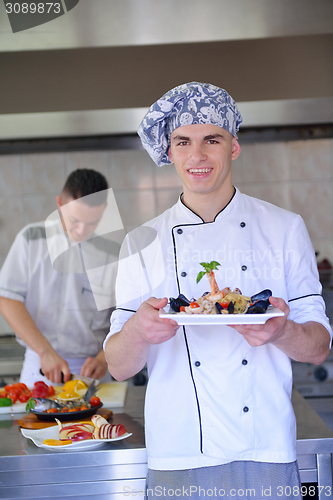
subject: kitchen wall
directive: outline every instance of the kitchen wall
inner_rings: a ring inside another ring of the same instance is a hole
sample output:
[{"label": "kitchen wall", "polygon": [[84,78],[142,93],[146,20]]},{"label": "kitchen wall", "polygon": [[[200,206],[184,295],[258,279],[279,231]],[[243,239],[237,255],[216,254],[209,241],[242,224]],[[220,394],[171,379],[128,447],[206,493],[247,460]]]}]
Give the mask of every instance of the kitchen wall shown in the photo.
[{"label": "kitchen wall", "polygon": [[[17,233],[25,224],[43,220],[56,209],[55,197],[60,191],[69,173],[78,168],[93,168],[102,172],[107,178],[114,191],[119,209],[125,228],[130,229],[156,216],[176,202],[181,191],[181,185],[172,165],[161,168],[157,168],[144,150],[114,150],[110,151],[75,152],[29,154],[0,156],[0,267]],[[326,257],[333,263],[333,139],[319,139],[315,140],[243,144],[242,153],[233,164],[233,182],[244,193],[260,198],[284,208],[301,214],[306,222],[315,250],[320,252],[319,259]],[[10,330],[0,316],[0,334]]]}]

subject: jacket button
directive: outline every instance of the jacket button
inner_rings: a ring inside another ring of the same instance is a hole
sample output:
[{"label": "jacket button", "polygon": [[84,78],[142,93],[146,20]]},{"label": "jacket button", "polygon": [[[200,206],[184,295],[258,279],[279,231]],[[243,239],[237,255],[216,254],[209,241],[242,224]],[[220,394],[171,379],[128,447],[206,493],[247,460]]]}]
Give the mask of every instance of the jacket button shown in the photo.
[{"label": "jacket button", "polygon": [[247,365],[248,363],[249,362],[245,359],[243,359],[242,362],[243,365]]},{"label": "jacket button", "polygon": [[242,271],[246,271],[247,270],[247,266],[245,265],[244,265],[241,267]]},{"label": "jacket button", "polygon": [[180,234],[184,233],[183,232],[183,230],[179,228],[178,230],[177,228],[177,233]]},{"label": "jacket button", "polygon": [[201,365],[200,361],[196,361],[195,364],[196,367],[199,367]]},{"label": "jacket button", "polygon": [[241,228],[243,228],[247,225],[246,224],[245,222],[241,222],[240,225]]},{"label": "jacket button", "polygon": [[182,273],[181,271],[181,276],[184,277],[188,276],[187,275],[187,274],[184,270]]},{"label": "jacket button", "polygon": [[246,405],[243,409],[243,413],[244,411],[245,413],[249,411],[249,409]]}]

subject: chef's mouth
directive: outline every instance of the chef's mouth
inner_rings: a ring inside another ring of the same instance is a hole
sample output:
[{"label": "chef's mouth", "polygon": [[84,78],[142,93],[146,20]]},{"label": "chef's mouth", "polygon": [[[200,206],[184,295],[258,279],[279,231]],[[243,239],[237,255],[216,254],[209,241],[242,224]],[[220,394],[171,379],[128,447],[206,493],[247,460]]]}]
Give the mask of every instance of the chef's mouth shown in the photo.
[{"label": "chef's mouth", "polygon": [[191,168],[187,170],[188,172],[189,173],[193,175],[204,175],[210,173],[212,170],[213,169],[208,167],[206,168]]}]

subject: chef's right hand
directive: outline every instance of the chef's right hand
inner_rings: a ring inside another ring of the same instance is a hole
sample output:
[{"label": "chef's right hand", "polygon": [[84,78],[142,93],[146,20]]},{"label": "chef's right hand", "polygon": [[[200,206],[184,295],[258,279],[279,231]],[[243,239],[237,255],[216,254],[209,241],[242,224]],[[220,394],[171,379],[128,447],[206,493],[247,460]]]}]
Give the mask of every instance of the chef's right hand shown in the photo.
[{"label": "chef's right hand", "polygon": [[167,305],[168,299],[166,298],[158,299],[154,297],[150,297],[147,301],[143,302],[135,314],[130,318],[131,326],[134,330],[142,339],[150,344],[160,344],[174,337],[179,327],[178,323],[173,320],[159,317],[159,309],[161,309]]},{"label": "chef's right hand", "polygon": [[70,371],[67,362],[60,356],[55,352],[47,351],[40,355],[41,370],[48,380],[54,383],[58,383],[67,382],[70,378]]}]

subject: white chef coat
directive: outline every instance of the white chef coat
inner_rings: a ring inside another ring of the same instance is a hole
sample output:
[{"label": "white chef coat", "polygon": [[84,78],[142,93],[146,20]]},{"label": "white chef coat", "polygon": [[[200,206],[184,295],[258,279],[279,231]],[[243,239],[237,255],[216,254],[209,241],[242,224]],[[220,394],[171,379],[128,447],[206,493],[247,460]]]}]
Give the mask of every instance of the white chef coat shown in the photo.
[{"label": "white chef coat", "polygon": [[[159,345],[151,345],[147,362],[149,378],[146,396],[145,417],[148,468],[162,470],[188,469],[222,464],[238,460],[284,463],[296,461],[296,423],[291,401],[292,381],[291,363],[288,356],[271,344],[252,348],[237,331],[227,326],[187,326],[179,328],[175,337]],[[176,205],[145,225],[156,230],[154,242],[139,252],[119,261],[116,290],[118,299],[117,308],[112,315],[110,336],[118,331],[148,296],[175,298],[180,292],[189,298],[197,298],[210,288],[206,276],[197,285],[196,276],[201,269],[200,262],[218,261],[222,266],[215,273],[219,287],[240,288],[244,295],[250,296],[266,288],[271,289],[274,296],[283,298],[290,306],[289,318],[297,322],[316,321],[324,325],[332,336],[323,302],[314,253],[304,222],[300,216],[242,194],[237,189],[234,197],[212,222],[206,223],[179,200]]]},{"label": "white chef coat", "polygon": [[[52,268],[49,249],[61,239],[67,240],[60,223],[54,221],[48,229],[48,243],[46,237],[45,222],[28,225],[19,232],[7,256],[0,273],[0,295],[5,297],[23,302],[38,328],[51,344],[54,349],[65,359],[75,358],[83,360],[89,356],[95,357],[101,349],[110,325],[110,308],[98,312],[92,290],[91,276],[89,281],[84,267],[93,268],[106,263],[111,259],[117,259],[119,248],[113,242],[103,242],[102,238],[92,238],[79,245],[72,246],[70,251],[62,253]],[[26,346],[22,340],[17,338],[18,342]]]}]

